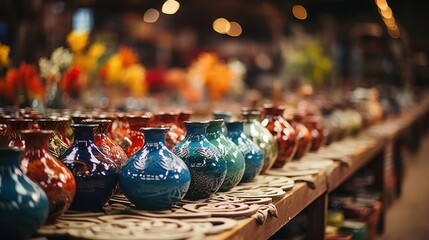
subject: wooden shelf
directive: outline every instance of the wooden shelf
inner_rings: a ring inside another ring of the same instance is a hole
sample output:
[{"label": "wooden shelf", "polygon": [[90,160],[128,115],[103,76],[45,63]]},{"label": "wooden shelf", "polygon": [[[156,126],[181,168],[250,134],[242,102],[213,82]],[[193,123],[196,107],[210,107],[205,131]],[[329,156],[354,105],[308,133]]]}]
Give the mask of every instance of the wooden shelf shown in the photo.
[{"label": "wooden shelf", "polygon": [[275,233],[286,224],[294,217],[317,199],[327,192],[326,183],[326,176],[323,172],[313,178],[316,188],[312,189],[305,183],[297,183],[291,191],[287,193],[284,197],[274,203],[278,211],[278,218],[269,217],[261,226],[254,218],[245,219],[233,229],[224,233],[210,237],[209,239],[235,239],[233,240],[242,239],[267,239]]}]

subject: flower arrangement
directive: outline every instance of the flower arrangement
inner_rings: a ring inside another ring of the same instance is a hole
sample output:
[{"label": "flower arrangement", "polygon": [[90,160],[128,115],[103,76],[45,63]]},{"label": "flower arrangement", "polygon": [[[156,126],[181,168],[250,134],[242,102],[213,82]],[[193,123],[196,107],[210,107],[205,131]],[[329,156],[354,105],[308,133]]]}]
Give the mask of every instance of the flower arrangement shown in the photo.
[{"label": "flower arrangement", "polygon": [[23,106],[29,106],[36,107],[40,106],[43,100],[45,93],[43,84],[41,80],[37,71],[37,66],[23,63],[17,68],[9,68],[6,73],[4,80],[0,82],[0,94],[9,104]]},{"label": "flower arrangement", "polygon": [[100,78],[105,81],[107,88],[113,88],[117,90],[122,90],[126,94],[136,97],[140,97],[144,96],[147,90],[147,87],[145,79],[146,75],[146,71],[143,65],[139,63],[138,56],[136,52],[130,48],[122,46],[118,48],[117,52],[111,56],[101,68],[100,71]]}]

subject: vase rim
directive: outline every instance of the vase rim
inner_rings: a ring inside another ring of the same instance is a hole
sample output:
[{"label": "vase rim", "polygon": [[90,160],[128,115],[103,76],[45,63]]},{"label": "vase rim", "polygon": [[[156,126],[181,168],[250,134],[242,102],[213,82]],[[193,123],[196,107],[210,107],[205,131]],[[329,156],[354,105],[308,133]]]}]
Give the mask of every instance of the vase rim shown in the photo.
[{"label": "vase rim", "polygon": [[26,122],[30,123],[35,122],[31,119],[25,119],[13,118],[9,118],[11,119],[6,119],[7,122]]},{"label": "vase rim", "polygon": [[29,129],[27,130],[21,130],[20,132],[24,134],[35,133],[48,134],[52,134],[55,132],[51,130],[45,130],[33,129]]},{"label": "vase rim", "polygon": [[145,132],[160,132],[165,133],[169,131],[170,129],[171,128],[163,127],[143,127],[139,129],[141,130],[140,131],[144,133]]},{"label": "vase rim", "polygon": [[84,127],[93,128],[98,127],[98,124],[81,123],[80,123],[75,123],[77,124],[73,124],[69,125],[73,128],[76,127]]},{"label": "vase rim", "polygon": [[209,121],[208,120],[204,120],[202,121],[184,121],[183,124],[188,125],[197,125],[201,124],[204,125],[208,125],[209,123]]},{"label": "vase rim", "polygon": [[82,121],[82,123],[89,124],[108,124],[112,123],[112,120],[106,119],[98,119],[88,118],[90,119],[86,119]]}]

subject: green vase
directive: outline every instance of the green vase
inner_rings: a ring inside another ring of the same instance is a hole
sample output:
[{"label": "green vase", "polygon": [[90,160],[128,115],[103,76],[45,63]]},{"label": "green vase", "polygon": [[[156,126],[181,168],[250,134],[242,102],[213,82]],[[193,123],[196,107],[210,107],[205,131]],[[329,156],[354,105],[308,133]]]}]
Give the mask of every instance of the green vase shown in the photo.
[{"label": "green vase", "polygon": [[243,176],[245,168],[245,160],[243,155],[240,150],[232,141],[225,137],[222,133],[222,129],[224,125],[224,120],[220,119],[210,121],[207,130],[206,136],[210,143],[216,146],[223,156],[227,163],[227,174],[224,181],[219,190],[220,191],[227,191],[236,186],[240,181]]},{"label": "green vase", "polygon": [[277,144],[273,136],[260,122],[261,112],[256,110],[250,111],[243,111],[242,113],[244,121],[244,134],[260,147],[263,153],[264,159],[263,168],[262,166],[261,174],[270,169],[274,163],[277,157],[278,151]]}]

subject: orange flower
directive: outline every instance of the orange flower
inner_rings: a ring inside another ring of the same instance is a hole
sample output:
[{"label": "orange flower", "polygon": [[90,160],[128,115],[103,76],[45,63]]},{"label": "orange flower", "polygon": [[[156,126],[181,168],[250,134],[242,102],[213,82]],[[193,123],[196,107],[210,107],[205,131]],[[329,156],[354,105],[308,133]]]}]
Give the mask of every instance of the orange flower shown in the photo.
[{"label": "orange flower", "polygon": [[122,66],[126,68],[139,62],[137,53],[132,49],[128,47],[120,47],[118,50],[118,54],[120,58],[122,61]]},{"label": "orange flower", "polygon": [[66,73],[64,76],[63,83],[63,87],[64,91],[68,93],[71,97],[77,97],[79,94],[80,86],[79,81],[79,77],[81,72],[79,68],[75,66],[72,66]]}]

